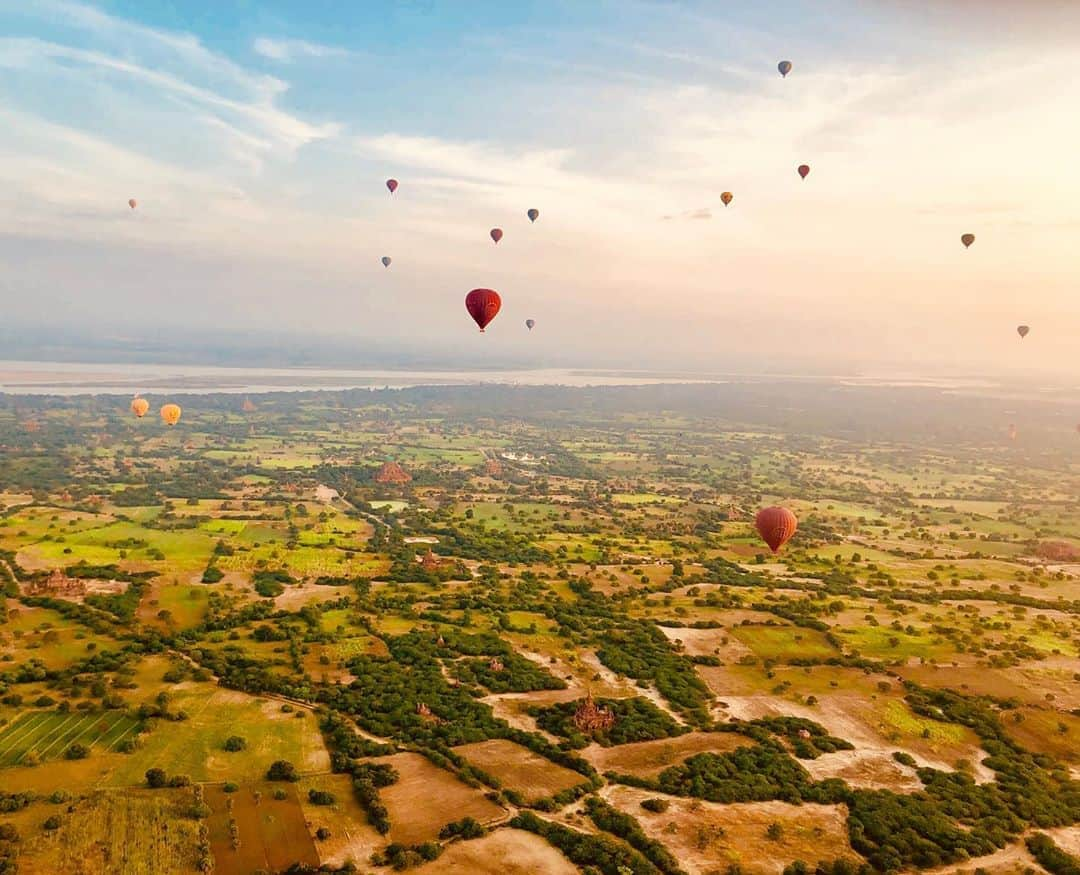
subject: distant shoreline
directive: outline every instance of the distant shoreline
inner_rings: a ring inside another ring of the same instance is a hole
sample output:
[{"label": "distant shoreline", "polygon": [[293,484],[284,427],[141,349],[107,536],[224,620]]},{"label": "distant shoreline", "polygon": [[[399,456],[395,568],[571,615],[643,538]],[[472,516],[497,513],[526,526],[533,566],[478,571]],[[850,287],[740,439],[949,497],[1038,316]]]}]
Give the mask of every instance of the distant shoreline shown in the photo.
[{"label": "distant shoreline", "polygon": [[841,375],[664,373],[655,371],[573,368],[461,370],[371,368],[367,369],[290,367],[280,368],[150,364],[0,361],[0,394],[68,396],[85,395],[132,395],[143,392],[186,394],[258,394],[272,392],[335,391],[436,386],[502,385],[586,387],[773,382],[808,382],[846,385],[940,389],[944,391],[989,391],[1005,389],[1001,381],[978,377],[936,378],[910,374],[882,375]]}]

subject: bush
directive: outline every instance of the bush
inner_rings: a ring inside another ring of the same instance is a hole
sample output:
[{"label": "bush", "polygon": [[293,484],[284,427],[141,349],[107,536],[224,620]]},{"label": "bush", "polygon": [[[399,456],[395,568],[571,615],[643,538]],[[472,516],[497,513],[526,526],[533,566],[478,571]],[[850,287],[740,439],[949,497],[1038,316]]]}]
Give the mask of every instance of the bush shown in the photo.
[{"label": "bush", "polygon": [[329,806],[335,804],[336,800],[333,794],[327,791],[318,790],[313,788],[308,790],[308,798],[311,803],[315,805]]},{"label": "bush", "polygon": [[72,760],[77,760],[86,758],[90,754],[90,749],[85,745],[78,743],[74,743],[65,751],[64,755],[65,759]]},{"label": "bush", "polygon": [[154,788],[160,788],[166,786],[167,782],[167,776],[164,770],[159,768],[151,768],[145,774],[146,781],[149,787]]},{"label": "bush", "polygon": [[225,740],[223,746],[224,750],[231,752],[236,752],[243,751],[248,746],[245,738],[238,736],[231,736]]},{"label": "bush", "polygon": [[670,801],[659,798],[648,798],[640,802],[641,807],[646,810],[655,813],[662,813],[667,811],[670,806]]},{"label": "bush", "polygon": [[62,822],[59,816],[56,815],[52,815],[43,822],[43,828],[49,831],[53,831],[59,828]]}]

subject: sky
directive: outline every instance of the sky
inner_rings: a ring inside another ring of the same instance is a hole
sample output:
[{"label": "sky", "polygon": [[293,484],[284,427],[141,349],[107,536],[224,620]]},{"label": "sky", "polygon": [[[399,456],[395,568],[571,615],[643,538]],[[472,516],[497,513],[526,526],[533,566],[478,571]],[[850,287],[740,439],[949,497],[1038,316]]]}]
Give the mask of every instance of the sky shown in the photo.
[{"label": "sky", "polygon": [[[423,349],[452,365],[492,361],[712,372],[829,371],[1080,375],[1080,115],[1077,111],[1080,4],[1066,0],[761,0],[757,3],[563,2],[337,2],[333,0],[111,0],[0,0],[0,299],[8,334],[78,333],[123,343],[200,337],[277,337],[377,351],[387,362]],[[474,286],[498,289],[503,311],[482,337],[464,313],[463,295]],[[786,80],[775,69],[781,58],[795,65]],[[487,234],[496,225],[506,232],[496,247]],[[392,197],[383,184],[389,176],[402,182]]]}]

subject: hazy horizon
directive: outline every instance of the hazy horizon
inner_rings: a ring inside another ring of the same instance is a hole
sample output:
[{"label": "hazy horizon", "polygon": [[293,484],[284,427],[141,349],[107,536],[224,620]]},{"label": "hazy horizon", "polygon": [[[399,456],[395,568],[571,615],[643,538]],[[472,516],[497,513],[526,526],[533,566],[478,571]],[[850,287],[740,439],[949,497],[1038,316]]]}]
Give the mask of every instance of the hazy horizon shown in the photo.
[{"label": "hazy horizon", "polygon": [[[750,373],[875,371],[1076,377],[1080,300],[1075,288],[1080,172],[1071,153],[1078,129],[1073,99],[1080,7],[1063,3],[768,2],[719,12],[706,4],[404,4],[348,9],[316,2],[297,15],[289,3],[36,2],[33,6],[0,0],[0,120],[0,285],[10,357],[50,359],[57,349],[122,350],[133,360],[241,361],[460,367],[610,367]],[[499,289],[504,310],[483,338],[464,314],[461,298],[476,285]],[[784,57],[795,65],[787,80],[775,72]],[[507,233],[497,247],[486,236],[495,225]],[[382,183],[391,175],[402,182],[392,198]],[[1019,322],[1033,326],[1024,342],[1014,332]],[[804,161],[813,168],[805,182],[794,171]]]}]

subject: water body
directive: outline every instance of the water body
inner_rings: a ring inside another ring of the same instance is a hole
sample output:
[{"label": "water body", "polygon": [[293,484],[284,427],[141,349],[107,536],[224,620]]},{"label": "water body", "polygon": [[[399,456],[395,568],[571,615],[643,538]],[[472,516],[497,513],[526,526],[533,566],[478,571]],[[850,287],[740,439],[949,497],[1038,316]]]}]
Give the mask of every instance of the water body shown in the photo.
[{"label": "water body", "polygon": [[[737,383],[802,381],[846,386],[918,387],[957,392],[1006,396],[1018,387],[983,377],[940,377],[898,373],[885,374],[837,375],[694,373],[574,369],[488,370],[469,371],[315,368],[275,368],[145,364],[115,364],[0,360],[0,393],[23,395],[133,395],[139,393],[174,394],[255,394],[264,392],[397,388],[491,384],[568,387],[650,385],[678,383]],[[1063,388],[1040,386],[1036,391],[1053,393]]]}]

